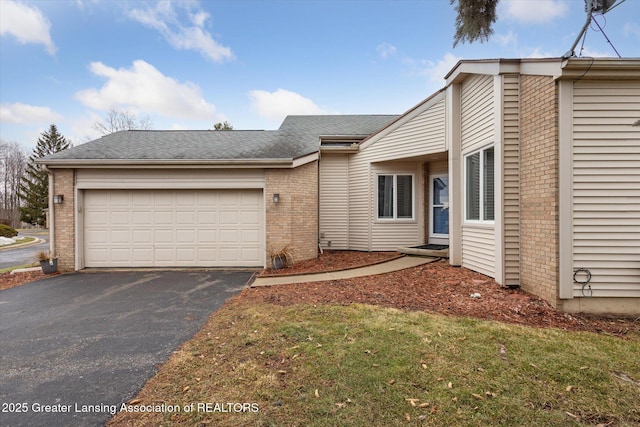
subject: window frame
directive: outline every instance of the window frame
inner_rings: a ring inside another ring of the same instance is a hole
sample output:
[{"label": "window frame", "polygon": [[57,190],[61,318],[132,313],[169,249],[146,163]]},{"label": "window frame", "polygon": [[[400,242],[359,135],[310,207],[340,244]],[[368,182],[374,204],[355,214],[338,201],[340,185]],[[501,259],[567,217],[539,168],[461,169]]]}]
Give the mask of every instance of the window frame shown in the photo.
[{"label": "window frame", "polygon": [[[496,165],[495,156],[495,145],[492,144],[468,153],[463,156],[463,162],[464,180],[463,184],[464,218],[464,223],[479,224],[484,224],[491,225],[495,224],[495,196],[496,190],[495,175],[496,177],[495,169]],[[469,180],[468,159],[477,154],[479,158],[478,170],[479,174],[477,185],[475,188],[478,192],[478,197],[479,201],[478,208],[478,218],[469,218],[469,205],[468,201],[469,189]],[[486,155],[489,150],[493,150],[493,181],[492,185],[493,191],[493,218],[489,219],[486,218],[485,205],[487,201],[485,176],[487,172],[486,167]]]},{"label": "window frame", "polygon": [[[381,172],[376,174],[375,179],[376,202],[375,211],[375,215],[376,221],[385,222],[412,222],[416,220],[416,181],[414,173],[406,173],[402,172],[392,173]],[[411,217],[398,217],[398,199],[397,195],[398,181],[398,176],[407,176],[411,178]],[[392,216],[386,217],[380,217],[380,201],[381,203],[379,188],[379,179],[384,176],[389,176],[393,177],[392,189],[393,201],[393,209]]]}]

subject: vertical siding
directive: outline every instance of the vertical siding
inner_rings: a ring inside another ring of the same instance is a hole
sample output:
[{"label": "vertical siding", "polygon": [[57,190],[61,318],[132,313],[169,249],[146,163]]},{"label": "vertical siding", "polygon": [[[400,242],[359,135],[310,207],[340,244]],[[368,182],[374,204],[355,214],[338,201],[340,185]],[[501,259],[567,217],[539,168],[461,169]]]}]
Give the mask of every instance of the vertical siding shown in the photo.
[{"label": "vertical siding", "polygon": [[504,169],[503,173],[504,229],[504,253],[505,285],[520,284],[520,226],[520,166],[519,131],[520,97],[519,93],[520,79],[518,75],[505,75],[503,81],[503,165]]},{"label": "vertical siding", "polygon": [[[463,156],[475,150],[493,143],[495,134],[494,129],[494,103],[493,76],[473,75],[463,82],[461,88],[461,147]],[[483,224],[464,223],[462,231],[462,262],[463,266],[482,273],[491,277],[495,277],[495,230],[491,225]]]},{"label": "vertical siding", "polygon": [[336,249],[349,249],[348,236],[349,195],[348,176],[349,156],[344,154],[336,155],[329,155],[323,154],[320,161],[320,184],[319,195],[320,199],[319,210],[320,242],[323,248]]},{"label": "vertical siding", "polygon": [[[631,127],[632,123],[640,118],[640,82],[579,81],[574,85],[573,164],[573,268],[588,268],[592,274],[591,285],[594,297],[640,297],[640,127]],[[574,284],[574,296],[582,296],[580,284]]]}]

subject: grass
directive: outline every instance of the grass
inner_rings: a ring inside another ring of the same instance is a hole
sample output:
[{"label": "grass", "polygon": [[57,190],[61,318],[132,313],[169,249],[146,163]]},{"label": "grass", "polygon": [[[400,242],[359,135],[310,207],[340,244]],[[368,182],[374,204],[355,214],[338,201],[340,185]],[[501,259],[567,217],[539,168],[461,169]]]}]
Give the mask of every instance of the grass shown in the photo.
[{"label": "grass", "polygon": [[17,269],[34,267],[38,267],[40,263],[33,262],[35,263],[26,264],[4,268],[0,268],[0,274],[9,272]]},{"label": "grass", "polygon": [[[591,424],[637,425],[640,421],[640,362],[640,337],[634,336],[628,340],[587,333],[572,333],[549,329],[536,329],[466,318],[456,318],[359,305],[343,306],[301,306],[285,307],[234,302],[226,305],[211,318],[209,324],[172,356],[139,395],[140,404],[194,405],[193,412],[129,414],[122,412],[111,421],[111,425],[319,426],[424,425],[444,426],[455,425],[575,425],[579,422]],[[237,412],[227,403],[255,403],[250,411]]]}]

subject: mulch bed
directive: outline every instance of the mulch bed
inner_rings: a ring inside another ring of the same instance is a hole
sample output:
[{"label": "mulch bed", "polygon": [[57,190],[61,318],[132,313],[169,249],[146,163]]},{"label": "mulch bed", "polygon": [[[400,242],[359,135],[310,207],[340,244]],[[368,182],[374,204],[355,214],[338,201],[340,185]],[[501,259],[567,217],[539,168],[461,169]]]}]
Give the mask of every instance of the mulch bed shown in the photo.
[{"label": "mulch bed", "polygon": [[[350,279],[245,289],[239,297],[243,301],[289,305],[301,303],[312,304],[346,304],[356,303],[371,304],[411,311],[424,311],[449,315],[473,317],[537,327],[550,327],[575,331],[586,331],[624,336],[633,331],[640,334],[640,318],[617,316],[577,315],[560,312],[538,297],[519,289],[508,289],[497,285],[493,279],[467,269],[450,266],[445,259],[433,263],[387,274]],[[326,255],[326,259],[318,262],[323,264],[337,262],[347,266],[349,257],[358,257],[360,263],[367,253],[336,252]],[[472,294],[480,294],[475,299]]]},{"label": "mulch bed", "polygon": [[0,290],[2,290],[10,288],[41,279],[46,277],[50,277],[53,275],[46,275],[41,271],[33,271],[31,272],[25,272],[12,274],[8,273],[9,272],[0,274]]}]

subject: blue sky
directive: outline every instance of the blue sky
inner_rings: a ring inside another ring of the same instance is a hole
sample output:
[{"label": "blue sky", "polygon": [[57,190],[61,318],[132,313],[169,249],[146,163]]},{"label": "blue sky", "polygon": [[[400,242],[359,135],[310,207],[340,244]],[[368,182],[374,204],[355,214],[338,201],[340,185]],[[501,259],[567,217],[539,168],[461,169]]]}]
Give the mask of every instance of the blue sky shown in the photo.
[{"label": "blue sky", "polygon": [[[455,12],[448,0],[350,1],[328,0],[224,0],[218,1],[48,0],[32,1],[0,0],[0,139],[18,143],[30,152],[38,137],[53,122],[75,146],[100,136],[92,124],[105,118],[109,109],[125,110],[142,117],[151,117],[154,129],[211,129],[214,123],[227,120],[237,129],[276,129],[286,114],[400,114],[443,86],[443,76],[461,59],[537,57],[560,57],[570,48],[586,19],[583,0],[500,0],[495,33],[488,42],[452,46]],[[597,21],[622,57],[640,57],[640,0],[617,0],[622,3]],[[588,31],[583,50],[580,43],[576,52],[585,56],[617,56],[595,25]]]}]

